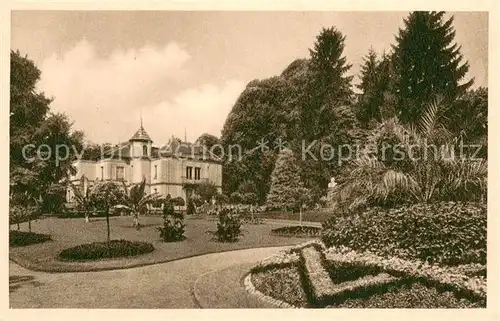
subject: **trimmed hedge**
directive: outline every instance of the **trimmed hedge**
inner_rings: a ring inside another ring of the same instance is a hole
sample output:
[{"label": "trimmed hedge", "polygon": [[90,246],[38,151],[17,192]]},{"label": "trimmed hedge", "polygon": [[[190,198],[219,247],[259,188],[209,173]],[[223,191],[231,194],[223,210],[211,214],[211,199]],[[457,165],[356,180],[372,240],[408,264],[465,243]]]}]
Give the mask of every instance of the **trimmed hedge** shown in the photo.
[{"label": "trimmed hedge", "polygon": [[388,210],[376,208],[360,213],[354,213],[348,216],[331,218],[323,224],[323,241],[327,247],[334,246],[345,246],[357,251],[370,251],[383,256],[395,256],[407,259],[416,259],[432,263],[437,263],[451,266],[472,263],[486,264],[487,209],[486,204],[449,202],[434,204],[420,204]]},{"label": "trimmed hedge", "polygon": [[[398,258],[384,258],[368,252],[362,253],[345,248],[327,248],[320,241],[311,241],[284,251],[261,262],[251,270],[252,275],[258,274],[260,279],[256,287],[276,299],[304,307],[367,307],[390,308],[466,308],[486,306],[486,281],[484,277],[468,276],[458,272],[476,273],[486,268],[477,264],[452,267],[441,267],[418,261],[408,261]],[[289,276],[284,269],[297,271],[299,275]],[[293,297],[293,303],[289,300]]]},{"label": "trimmed hedge", "polygon": [[95,242],[76,246],[71,248],[65,249],[59,253],[59,259],[66,261],[86,261],[99,260],[108,258],[127,257],[135,256],[148,253],[154,251],[154,246],[149,243],[136,241],[118,240],[111,240],[109,243],[105,242]]},{"label": "trimmed hedge", "polygon": [[32,232],[28,232],[13,230],[9,231],[9,246],[25,246],[34,244],[43,243],[51,240],[51,236],[46,234],[41,234]]},{"label": "trimmed hedge", "polygon": [[320,235],[322,230],[322,229],[318,227],[308,226],[286,226],[284,227],[277,228],[271,230],[271,233],[275,235],[281,236],[298,237],[315,237]]}]

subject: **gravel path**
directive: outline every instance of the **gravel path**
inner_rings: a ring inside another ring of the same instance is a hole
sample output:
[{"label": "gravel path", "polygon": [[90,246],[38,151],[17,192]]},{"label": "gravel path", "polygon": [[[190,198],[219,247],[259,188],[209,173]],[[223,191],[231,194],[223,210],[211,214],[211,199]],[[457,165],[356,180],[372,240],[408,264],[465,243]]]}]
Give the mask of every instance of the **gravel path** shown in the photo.
[{"label": "gravel path", "polygon": [[246,292],[242,284],[242,279],[252,265],[286,247],[275,247],[273,248],[259,248],[211,254],[143,267],[120,270],[72,273],[47,273],[28,270],[12,262],[9,263],[9,273],[10,308],[272,308]]}]

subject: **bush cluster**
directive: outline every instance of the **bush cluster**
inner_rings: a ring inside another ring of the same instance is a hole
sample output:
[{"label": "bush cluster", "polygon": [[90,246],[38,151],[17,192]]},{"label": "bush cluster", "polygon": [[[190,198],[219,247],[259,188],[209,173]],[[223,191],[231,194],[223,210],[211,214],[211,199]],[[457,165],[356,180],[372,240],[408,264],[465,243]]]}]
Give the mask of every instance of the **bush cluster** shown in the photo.
[{"label": "bush cluster", "polygon": [[323,240],[326,246],[345,246],[357,251],[370,251],[385,256],[396,256],[408,259],[416,259],[432,263],[437,263],[451,266],[472,263],[486,264],[486,247],[487,213],[486,204],[478,203],[462,203],[449,202],[432,204],[420,204],[388,210],[376,208],[360,213],[354,213],[347,216],[331,218],[323,224]]},{"label": "bush cluster", "polygon": [[59,257],[61,260],[72,261],[84,261],[99,260],[108,258],[127,257],[135,256],[148,253],[154,251],[154,246],[149,243],[136,241],[118,240],[112,240],[109,242],[95,242],[76,246],[71,248],[65,249],[59,253]]},{"label": "bush cluster", "polygon": [[42,243],[51,240],[51,236],[46,234],[42,234],[31,232],[27,232],[21,231],[13,230],[9,232],[9,246],[24,246],[34,244]]},{"label": "bush cluster", "polygon": [[159,227],[157,228],[160,233],[160,236],[164,242],[173,242],[182,240],[185,238],[184,235],[185,230],[184,217],[182,212],[176,212],[172,204],[170,203],[165,203],[163,210],[164,220],[163,227]]},{"label": "bush cluster", "polygon": [[217,226],[217,230],[215,233],[218,241],[223,242],[235,242],[242,233],[241,228],[242,223],[238,215],[233,214],[231,210],[226,207],[219,212],[218,217]]},{"label": "bush cluster", "polygon": [[320,227],[308,226],[287,226],[283,227],[277,228],[271,230],[271,233],[275,235],[281,236],[298,237],[315,237],[320,235],[322,230]]}]

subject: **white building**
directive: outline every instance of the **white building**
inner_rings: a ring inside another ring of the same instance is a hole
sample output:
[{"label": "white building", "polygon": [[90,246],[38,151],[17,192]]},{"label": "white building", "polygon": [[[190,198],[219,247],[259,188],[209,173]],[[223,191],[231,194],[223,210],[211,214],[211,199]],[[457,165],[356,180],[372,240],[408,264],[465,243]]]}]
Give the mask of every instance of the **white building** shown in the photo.
[{"label": "white building", "polygon": [[[222,167],[220,159],[201,146],[185,142],[174,141],[170,144],[161,148],[152,146],[153,142],[141,124],[139,130],[125,143],[121,143],[115,146],[96,161],[84,160],[78,160],[73,164],[76,169],[76,174],[70,177],[72,184],[80,186],[84,190],[98,182],[105,181],[113,181],[120,182],[124,180],[127,185],[137,184],[146,178],[146,193],[157,193],[163,196],[169,194],[173,198],[180,196],[186,201],[194,191],[195,185],[204,182],[209,182],[215,185],[220,193],[222,184]],[[73,189],[67,188],[67,201],[70,203],[74,201]]]}]

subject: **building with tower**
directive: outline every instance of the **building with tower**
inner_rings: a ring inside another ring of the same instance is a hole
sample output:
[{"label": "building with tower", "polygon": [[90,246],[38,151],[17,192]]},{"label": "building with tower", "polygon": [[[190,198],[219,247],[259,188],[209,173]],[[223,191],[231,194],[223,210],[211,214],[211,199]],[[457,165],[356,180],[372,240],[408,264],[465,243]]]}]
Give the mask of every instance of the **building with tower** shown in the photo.
[{"label": "building with tower", "polygon": [[[122,180],[128,185],[140,183],[145,177],[146,181],[146,194],[157,193],[161,196],[181,197],[186,201],[196,190],[196,185],[202,183],[212,183],[221,193],[222,183],[222,166],[221,161],[218,157],[202,146],[174,139],[161,147],[153,146],[153,142],[143,126],[141,121],[140,129],[126,142],[118,144],[104,150],[100,158],[89,160],[80,159],[73,163],[77,174],[70,176],[70,182],[84,191],[98,182],[107,181],[114,181],[121,184]],[[70,204],[75,201],[72,189],[68,186],[66,198]]]}]

